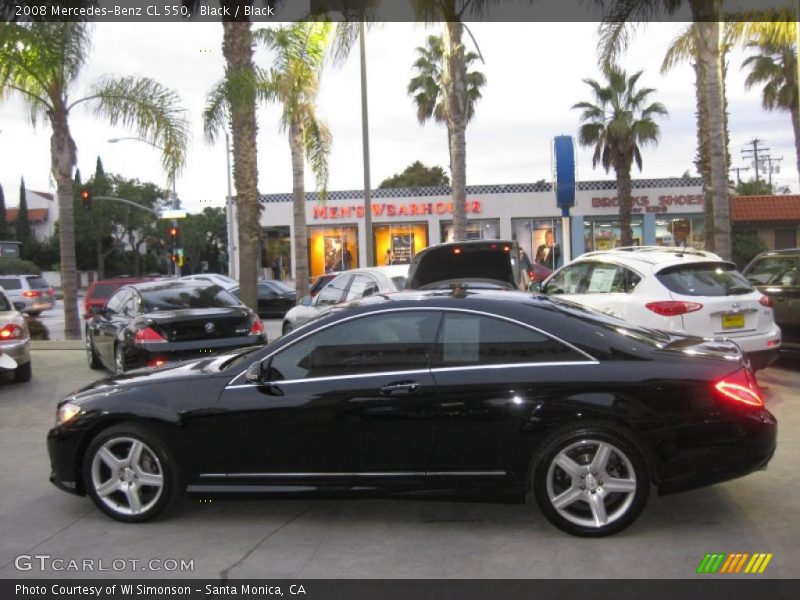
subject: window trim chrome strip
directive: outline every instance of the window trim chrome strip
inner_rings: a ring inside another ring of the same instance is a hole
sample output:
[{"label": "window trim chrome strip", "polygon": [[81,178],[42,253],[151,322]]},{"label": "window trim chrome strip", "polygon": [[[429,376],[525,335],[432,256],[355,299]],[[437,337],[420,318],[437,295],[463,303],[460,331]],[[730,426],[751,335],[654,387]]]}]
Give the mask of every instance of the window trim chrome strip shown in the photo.
[{"label": "window trim chrome strip", "polygon": [[361,472],[273,472],[229,473],[200,473],[199,478],[221,478],[225,479],[242,478],[333,478],[356,477],[403,477],[426,476],[505,476],[509,473],[504,470],[489,470],[485,471],[399,471],[395,472],[389,471]]},{"label": "window trim chrome strip", "polygon": [[[353,315],[330,323],[321,328],[308,331],[289,344],[273,351],[261,359],[262,363],[278,353],[298,343],[309,336],[325,330],[336,325],[360,318],[365,318],[371,315],[398,312],[421,311],[451,312],[465,314],[474,314],[502,320],[527,328],[558,342],[587,357],[588,361],[564,361],[533,363],[516,363],[522,366],[529,366],[533,365],[542,366],[555,366],[567,364],[599,364],[598,360],[586,352],[559,337],[549,333],[534,326],[512,318],[483,311],[472,309],[444,307],[405,307],[391,308],[384,310]],[[233,385],[235,381],[244,376],[247,370],[246,368],[228,382],[225,389],[233,389],[256,386],[258,384],[239,384]],[[368,372],[362,374],[336,377],[359,377],[370,375]],[[486,368],[490,366],[476,365],[470,368]],[[308,378],[317,381],[331,378]],[[294,382],[303,380],[288,380]],[[396,371],[390,373],[401,373]]]}]

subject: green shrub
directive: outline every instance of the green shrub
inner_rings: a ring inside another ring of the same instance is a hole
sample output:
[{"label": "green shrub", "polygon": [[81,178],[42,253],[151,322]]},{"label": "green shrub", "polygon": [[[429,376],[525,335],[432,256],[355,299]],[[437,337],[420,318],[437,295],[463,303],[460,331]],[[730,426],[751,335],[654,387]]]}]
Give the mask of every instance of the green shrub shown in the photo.
[{"label": "green shrub", "polygon": [[15,274],[41,274],[41,269],[36,264],[30,261],[18,258],[4,257],[0,257],[0,274],[8,275]]},{"label": "green shrub", "polygon": [[49,331],[45,325],[43,324],[41,320],[34,318],[27,318],[27,324],[31,340],[49,340]]},{"label": "green shrub", "polygon": [[739,269],[743,269],[756,256],[761,253],[767,251],[766,244],[755,233],[739,233],[733,235],[732,244],[732,256],[733,260]]}]

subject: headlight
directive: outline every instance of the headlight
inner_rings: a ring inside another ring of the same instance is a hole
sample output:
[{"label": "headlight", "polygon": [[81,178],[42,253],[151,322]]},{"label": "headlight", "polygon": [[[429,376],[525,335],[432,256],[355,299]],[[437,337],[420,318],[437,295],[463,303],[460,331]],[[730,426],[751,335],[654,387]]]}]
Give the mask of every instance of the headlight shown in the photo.
[{"label": "headlight", "polygon": [[70,421],[80,414],[81,411],[81,407],[72,403],[65,403],[57,410],[56,427]]}]

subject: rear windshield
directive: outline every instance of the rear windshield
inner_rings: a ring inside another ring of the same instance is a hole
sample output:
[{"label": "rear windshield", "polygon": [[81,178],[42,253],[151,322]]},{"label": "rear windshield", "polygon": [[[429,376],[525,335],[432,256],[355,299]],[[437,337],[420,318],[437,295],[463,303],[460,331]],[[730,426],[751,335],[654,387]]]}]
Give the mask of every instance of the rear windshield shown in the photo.
[{"label": "rear windshield", "polygon": [[738,272],[732,263],[694,263],[669,267],[661,271],[657,275],[658,280],[673,293],[688,296],[709,296],[713,297],[746,294],[755,290],[745,277]]},{"label": "rear windshield", "polygon": [[91,295],[92,298],[105,299],[110,297],[117,288],[118,286],[111,284],[97,284],[93,289]]},{"label": "rear windshield", "polygon": [[273,287],[282,293],[290,293],[295,290],[293,290],[281,282],[276,280],[271,280],[268,285]]},{"label": "rear windshield", "polygon": [[19,278],[0,278],[0,284],[6,291],[13,290],[19,290],[22,286],[21,282]]},{"label": "rear windshield", "polygon": [[800,258],[789,256],[774,256],[763,258],[755,263],[751,269],[747,272],[746,276],[753,284],[759,285],[791,286],[796,279],[799,271],[800,273]]},{"label": "rear windshield", "polygon": [[29,286],[33,289],[43,289],[51,287],[43,277],[27,277],[27,282],[28,280]]},{"label": "rear windshield", "polygon": [[140,290],[146,312],[153,312],[167,310],[192,309],[199,308],[213,308],[239,306],[240,302],[232,295],[219,286],[214,285],[205,287],[168,287],[160,289]]},{"label": "rear windshield", "polygon": [[448,246],[427,251],[425,255],[421,256],[409,284],[416,289],[431,287],[437,282],[460,280],[490,280],[499,281],[516,287],[511,252],[503,250],[506,246],[495,244],[497,247],[493,249],[488,245],[470,246]]},{"label": "rear windshield", "polygon": [[0,292],[0,312],[4,312],[14,310],[12,306],[9,302],[5,294]]}]

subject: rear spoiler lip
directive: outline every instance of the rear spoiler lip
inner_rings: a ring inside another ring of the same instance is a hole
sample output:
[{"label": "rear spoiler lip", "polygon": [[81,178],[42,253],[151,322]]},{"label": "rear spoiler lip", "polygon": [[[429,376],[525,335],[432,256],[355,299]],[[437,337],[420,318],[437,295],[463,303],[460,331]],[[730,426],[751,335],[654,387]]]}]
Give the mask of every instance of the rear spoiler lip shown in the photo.
[{"label": "rear spoiler lip", "polygon": [[734,340],[695,337],[670,334],[670,341],[660,350],[691,356],[698,356],[723,360],[750,368],[750,363],[740,346]]}]

